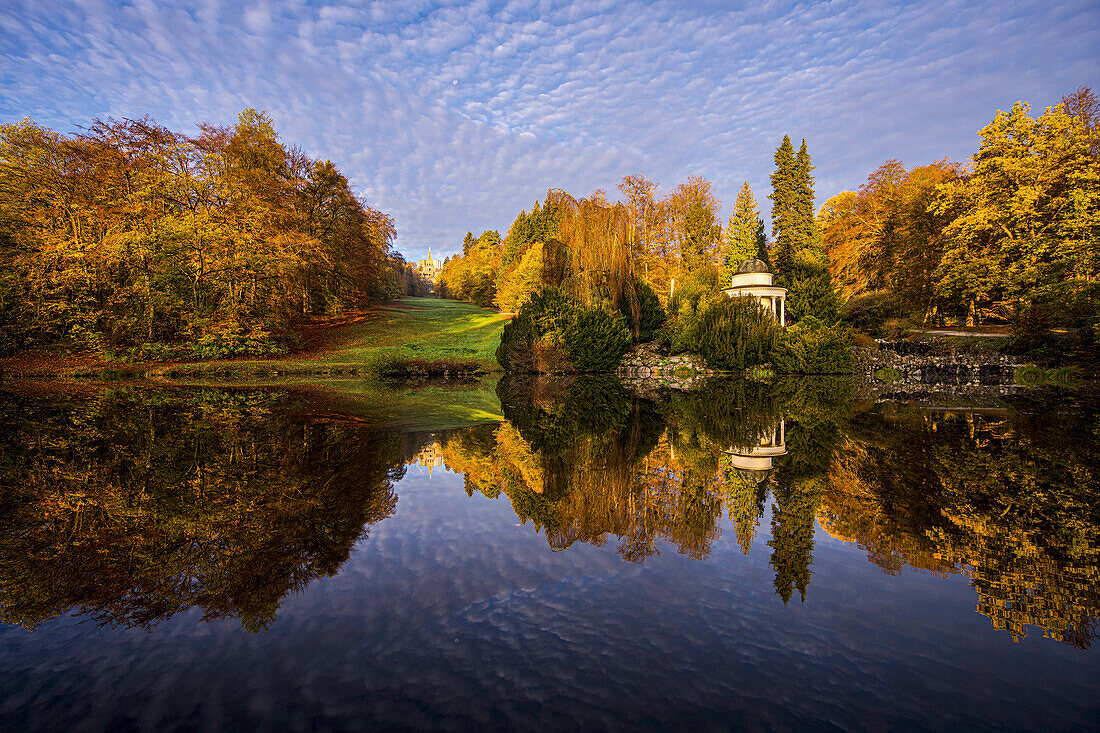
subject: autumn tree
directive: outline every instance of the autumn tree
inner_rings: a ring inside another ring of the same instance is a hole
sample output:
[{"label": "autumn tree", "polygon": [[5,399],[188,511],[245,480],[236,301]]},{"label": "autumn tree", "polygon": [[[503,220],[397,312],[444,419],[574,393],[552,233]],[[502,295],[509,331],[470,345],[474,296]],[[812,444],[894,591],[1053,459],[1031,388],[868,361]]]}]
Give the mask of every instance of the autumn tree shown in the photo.
[{"label": "autumn tree", "polygon": [[969,321],[979,323],[991,316],[1007,318],[1039,299],[1067,299],[1091,287],[1100,275],[1100,161],[1093,151],[1096,135],[1087,118],[1070,114],[1062,103],[1033,118],[1028,103],[1018,101],[1009,112],[998,112],[993,121],[980,131],[981,143],[974,157],[972,174],[941,186],[932,204],[933,213],[951,217],[943,232],[948,242],[936,272],[939,294],[960,305]]},{"label": "autumn tree", "polygon": [[636,268],[640,270],[637,274],[649,281],[650,266],[656,264],[652,247],[652,235],[658,210],[656,196],[658,184],[641,175],[625,175],[617,188],[625,197],[629,215],[630,244]]},{"label": "autumn tree", "polygon": [[899,160],[889,160],[873,172],[858,192],[841,192],[823,205],[818,218],[833,280],[847,299],[877,294],[889,299],[893,313],[923,320],[940,316],[943,306],[935,293],[936,273],[945,243],[942,231],[950,217],[932,212],[929,207],[938,187],[957,179],[962,168],[946,159],[908,171]]},{"label": "autumn tree", "polygon": [[348,182],[331,162],[319,163],[280,142],[268,115],[248,108],[233,127],[202,125],[194,138],[175,133],[146,119],[96,121],[79,135],[63,136],[26,121],[0,127],[0,324],[4,351],[63,341],[87,348],[128,352],[139,357],[179,358],[274,353],[302,317],[399,295],[389,250],[395,233],[392,219],[355,198]]},{"label": "autumn tree", "polygon": [[1100,154],[1100,101],[1090,87],[1082,86],[1071,94],[1063,96],[1062,100],[1066,113],[1077,119],[1090,135],[1090,152],[1095,156]]}]

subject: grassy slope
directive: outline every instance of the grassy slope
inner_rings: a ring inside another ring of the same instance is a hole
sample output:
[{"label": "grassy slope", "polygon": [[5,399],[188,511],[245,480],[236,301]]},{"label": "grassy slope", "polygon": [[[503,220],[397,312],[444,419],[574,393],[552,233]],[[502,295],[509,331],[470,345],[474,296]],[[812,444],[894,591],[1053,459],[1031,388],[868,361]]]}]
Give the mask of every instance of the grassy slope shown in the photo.
[{"label": "grassy slope", "polygon": [[[285,389],[303,394],[314,417],[343,415],[397,429],[432,430],[502,420],[500,403],[495,393],[496,377],[474,382],[388,381],[372,377],[377,365],[391,357],[434,359],[454,358],[478,361],[487,371],[499,371],[494,354],[508,316],[467,304],[443,299],[407,298],[357,313],[343,325],[318,325],[309,335],[315,347],[277,360],[234,360],[173,364],[131,364],[88,359],[74,360],[31,359],[4,364],[8,376],[38,375],[52,377],[91,376],[110,377],[124,373],[131,379],[108,383],[116,386],[157,384],[169,386]],[[64,388],[66,380],[39,383],[23,380],[20,387],[35,390]],[[68,383],[73,388],[102,388],[83,380]],[[7,383],[5,389],[19,388],[20,381]]]},{"label": "grassy slope", "polygon": [[458,301],[430,298],[407,298],[371,310],[377,316],[363,323],[349,326],[337,347],[316,352],[301,360],[338,366],[358,365],[370,371],[383,361],[392,358],[418,358],[430,361],[450,358],[476,361],[487,371],[499,370],[494,354],[503,328],[509,317],[492,311]]},{"label": "grassy slope", "polygon": [[95,376],[113,373],[162,379],[216,375],[220,376],[374,374],[382,363],[392,358],[457,359],[477,361],[486,371],[499,371],[494,356],[501,332],[509,317],[483,308],[455,301],[431,298],[407,298],[371,308],[338,326],[322,324],[311,328],[307,335],[318,346],[278,359],[241,359],[180,363],[136,363],[112,362],[90,357],[60,358],[42,355],[0,361],[0,368],[12,376]]},{"label": "grassy slope", "polygon": [[486,371],[499,370],[495,360],[495,350],[508,317],[490,310],[452,300],[412,297],[371,308],[365,317],[349,325],[335,328],[324,334],[326,346],[275,360],[236,360],[229,362],[206,362],[185,367],[182,372],[217,371],[229,367],[234,370],[274,371],[291,374],[360,372],[375,373],[379,365],[392,358],[418,358],[429,360],[452,358],[477,361]]}]

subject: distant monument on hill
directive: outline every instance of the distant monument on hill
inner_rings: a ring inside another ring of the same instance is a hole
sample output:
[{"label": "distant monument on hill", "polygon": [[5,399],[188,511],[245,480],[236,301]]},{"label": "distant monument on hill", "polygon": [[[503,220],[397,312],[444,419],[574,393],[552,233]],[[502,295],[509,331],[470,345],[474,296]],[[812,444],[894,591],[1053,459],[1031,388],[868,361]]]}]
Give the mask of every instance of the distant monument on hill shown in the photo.
[{"label": "distant monument on hill", "polygon": [[437,283],[443,264],[441,260],[432,258],[430,247],[429,248],[427,257],[416,262],[414,268],[419,274],[432,284],[433,288]]}]

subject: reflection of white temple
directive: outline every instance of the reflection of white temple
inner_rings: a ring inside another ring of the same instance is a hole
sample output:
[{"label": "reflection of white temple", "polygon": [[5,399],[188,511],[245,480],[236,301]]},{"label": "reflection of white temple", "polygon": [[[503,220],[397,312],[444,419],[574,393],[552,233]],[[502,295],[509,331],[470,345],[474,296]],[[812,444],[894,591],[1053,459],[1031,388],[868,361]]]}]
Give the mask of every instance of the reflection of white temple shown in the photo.
[{"label": "reflection of white temple", "polygon": [[443,457],[441,448],[437,441],[432,443],[422,448],[414,459],[409,462],[414,462],[421,467],[426,467],[430,477],[434,468],[443,465]]},{"label": "reflection of white temple", "polygon": [[753,296],[764,310],[770,313],[778,322],[780,326],[785,326],[785,310],[787,289],[773,285],[773,275],[763,261],[758,259],[743,261],[731,279],[731,286],[722,291],[730,297]]},{"label": "reflection of white temple", "polygon": [[757,443],[747,447],[732,446],[724,452],[729,456],[731,465],[743,479],[756,483],[761,483],[767,478],[773,467],[773,458],[787,454],[785,439],[785,421],[781,418],[773,428],[761,434]]}]

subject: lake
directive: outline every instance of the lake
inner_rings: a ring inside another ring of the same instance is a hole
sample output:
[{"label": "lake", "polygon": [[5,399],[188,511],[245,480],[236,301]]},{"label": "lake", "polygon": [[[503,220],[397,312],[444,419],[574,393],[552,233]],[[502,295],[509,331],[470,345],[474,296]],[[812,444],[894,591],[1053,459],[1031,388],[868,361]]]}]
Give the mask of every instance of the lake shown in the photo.
[{"label": "lake", "polygon": [[0,384],[0,726],[5,730],[675,729],[1074,730],[1100,726],[1100,400],[1090,391],[1013,391],[936,398],[861,393],[845,379],[777,381],[714,380],[693,392],[628,388],[609,377],[514,379],[482,387],[273,384],[266,387]]}]

